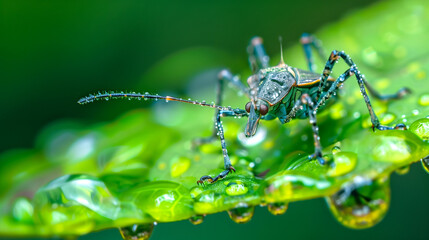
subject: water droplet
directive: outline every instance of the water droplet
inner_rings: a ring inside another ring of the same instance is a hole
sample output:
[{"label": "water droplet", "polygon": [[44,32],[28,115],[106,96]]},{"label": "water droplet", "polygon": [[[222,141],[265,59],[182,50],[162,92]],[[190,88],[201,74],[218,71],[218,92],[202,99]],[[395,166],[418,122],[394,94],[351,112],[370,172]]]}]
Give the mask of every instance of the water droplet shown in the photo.
[{"label": "water droplet", "polygon": [[424,94],[420,96],[418,102],[421,106],[429,106],[429,94]]},{"label": "water droplet", "polygon": [[16,199],[13,205],[12,210],[13,219],[21,223],[33,223],[33,207],[29,200],[21,197],[21,198]]},{"label": "water droplet", "polygon": [[254,206],[248,206],[247,204],[243,203],[238,205],[238,207],[228,210],[228,213],[231,219],[232,220],[237,223],[241,224],[242,223],[246,223],[250,221],[253,216],[254,212]]},{"label": "water droplet", "polygon": [[415,109],[412,111],[412,115],[415,116],[417,116],[419,114],[419,110]]},{"label": "water droplet", "polygon": [[429,156],[426,157],[421,159],[421,162],[423,167],[426,171],[427,172],[429,173]]},{"label": "water droplet", "polygon": [[406,166],[401,167],[395,170],[396,173],[400,175],[403,175],[408,173],[410,169],[410,165],[406,165]]},{"label": "water droplet", "polygon": [[268,210],[271,214],[276,215],[280,215],[285,213],[288,208],[288,203],[286,202],[278,202],[276,203],[272,203],[268,204]]},{"label": "water droplet", "polygon": [[119,228],[121,235],[124,240],[145,240],[149,239],[152,233],[154,227],[154,223],[150,223],[146,224],[135,224],[127,227],[123,227]]},{"label": "water droplet", "polygon": [[248,188],[242,183],[233,182],[229,183],[225,190],[228,195],[231,196],[236,196],[245,194],[248,192]]},{"label": "water droplet", "polygon": [[175,159],[172,164],[171,167],[171,176],[174,177],[178,177],[180,176],[188,170],[191,164],[191,159],[190,159],[186,157],[180,157],[176,159]]},{"label": "water droplet", "polygon": [[402,137],[396,136],[390,135],[392,136],[385,136],[382,138],[376,138],[375,141],[372,145],[373,146],[372,151],[372,155],[375,161],[397,163],[402,163],[407,161],[411,157],[414,150],[415,150],[416,146],[411,144]]},{"label": "water droplet", "polygon": [[355,181],[331,196],[326,198],[328,204],[335,218],[346,227],[357,229],[369,228],[381,221],[387,212],[390,202],[390,197],[389,178],[383,178],[372,181],[360,178],[355,178]]},{"label": "water droplet", "polygon": [[204,215],[197,215],[193,216],[190,218],[189,219],[190,222],[194,225],[198,225],[202,223],[204,219]]},{"label": "water droplet", "polygon": [[266,138],[267,134],[267,129],[264,127],[260,126],[255,135],[251,137],[246,137],[244,133],[242,132],[238,135],[238,139],[243,146],[249,147],[254,146],[259,144]]},{"label": "water droplet", "polygon": [[336,152],[338,153],[334,153],[334,163],[333,167],[328,170],[327,175],[333,177],[340,176],[348,173],[354,169],[357,163],[357,154],[352,152]]},{"label": "water droplet", "polygon": [[194,198],[196,197],[203,192],[203,188],[201,187],[200,187],[196,186],[198,187],[193,187],[190,192],[191,197]]},{"label": "water droplet", "polygon": [[341,152],[341,148],[338,146],[334,146],[331,151],[333,155],[334,154]]},{"label": "water droplet", "polygon": [[387,125],[391,123],[396,119],[396,115],[395,115],[391,113],[385,113],[381,116],[380,121],[380,123],[384,125]]},{"label": "water droplet", "polygon": [[383,64],[382,60],[378,54],[375,50],[374,48],[370,47],[365,49],[364,49],[362,53],[362,57],[365,62],[369,64],[375,66],[379,66]]},{"label": "water droplet", "polygon": [[425,141],[429,141],[429,119],[427,118],[423,118],[416,121],[411,124],[409,130],[418,136],[423,140]]}]

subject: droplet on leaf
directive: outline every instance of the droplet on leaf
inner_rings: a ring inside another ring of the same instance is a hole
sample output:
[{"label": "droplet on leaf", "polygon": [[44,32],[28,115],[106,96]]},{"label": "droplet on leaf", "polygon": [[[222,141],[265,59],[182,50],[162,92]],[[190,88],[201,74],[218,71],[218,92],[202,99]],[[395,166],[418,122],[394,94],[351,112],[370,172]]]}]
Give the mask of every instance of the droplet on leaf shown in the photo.
[{"label": "droplet on leaf", "polygon": [[238,183],[232,182],[230,183],[229,183],[225,190],[228,195],[231,196],[236,196],[246,194],[248,192],[248,188],[242,183]]},{"label": "droplet on leaf", "polygon": [[429,139],[429,119],[427,118],[422,118],[412,123],[409,130],[414,133],[418,136],[423,140],[428,141]]},{"label": "droplet on leaf", "polygon": [[334,162],[334,166],[328,170],[327,175],[332,177],[339,176],[343,175],[348,173],[354,169],[357,163],[357,154],[352,152],[339,152],[333,155]]},{"label": "droplet on leaf", "polygon": [[179,157],[177,160],[172,163],[171,168],[171,176],[174,177],[179,177],[188,170],[191,164],[191,160],[189,158],[185,157]]},{"label": "droplet on leaf", "polygon": [[428,106],[429,104],[429,94],[424,94],[420,96],[418,102],[421,106]]}]

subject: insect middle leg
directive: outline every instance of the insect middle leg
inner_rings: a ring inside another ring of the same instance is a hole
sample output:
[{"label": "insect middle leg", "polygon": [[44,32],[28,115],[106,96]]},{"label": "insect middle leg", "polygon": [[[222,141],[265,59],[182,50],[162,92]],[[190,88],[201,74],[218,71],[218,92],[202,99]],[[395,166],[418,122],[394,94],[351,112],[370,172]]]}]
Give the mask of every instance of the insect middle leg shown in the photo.
[{"label": "insect middle leg", "polygon": [[[229,70],[225,69],[221,71],[220,71],[218,75],[218,80],[216,86],[216,105],[222,105],[222,99],[224,91],[224,83],[227,82],[231,84],[241,92],[245,94],[247,96],[249,96],[249,89],[241,82],[239,77],[238,76],[234,76]],[[216,109],[214,116],[214,119],[215,125],[213,129],[212,134],[210,137],[204,138],[199,138],[194,140],[193,143],[193,147],[198,146],[204,144],[209,143],[217,139],[218,132],[217,127],[217,120],[219,113],[220,109]]]},{"label": "insect middle leg", "polygon": [[[333,50],[325,66],[319,86],[316,99],[318,99],[315,108],[316,110],[326,102],[339,88],[350,76],[355,75],[357,81],[366,104],[371,118],[371,121],[373,125],[373,129],[376,128],[380,130],[386,130],[402,128],[405,126],[402,124],[398,124],[397,126],[393,127],[382,126],[379,120],[374,111],[367,93],[366,94],[365,85],[368,86],[364,77],[360,72],[357,67],[349,56],[344,51],[340,51]],[[331,72],[334,65],[339,58],[342,58],[350,68],[343,73],[331,86],[328,91],[324,92],[322,91],[327,83],[327,80]],[[386,100],[393,99],[397,99],[401,98],[406,95],[407,92],[411,92],[406,88],[402,88],[404,89],[399,90],[396,94],[383,96],[378,94],[378,98]],[[371,90],[375,92],[372,88]]]}]

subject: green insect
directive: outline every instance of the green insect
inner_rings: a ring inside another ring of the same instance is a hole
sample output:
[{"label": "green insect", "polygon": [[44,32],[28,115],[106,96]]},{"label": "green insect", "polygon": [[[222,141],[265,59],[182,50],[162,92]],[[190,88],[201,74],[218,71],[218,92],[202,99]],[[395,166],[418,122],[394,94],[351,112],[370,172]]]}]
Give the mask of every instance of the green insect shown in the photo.
[{"label": "green insect", "polygon": [[[269,67],[269,58],[264,49],[262,38],[253,36],[247,48],[249,63],[253,73],[247,80],[248,88],[243,84],[238,77],[233,75],[230,71],[224,70],[219,73],[219,79],[216,90],[216,104],[211,104],[167,96],[135,93],[113,92],[100,93],[82,98],[77,103],[86,104],[96,100],[113,98],[160,99],[200,105],[215,108],[215,126],[212,136],[195,140],[196,145],[204,144],[220,138],[223,153],[225,170],[215,177],[203,176],[198,180],[196,184],[213,183],[223,178],[235,170],[231,163],[227,150],[221,117],[249,117],[245,129],[245,136],[250,137],[255,135],[260,120],[272,120],[278,118],[282,124],[286,123],[295,118],[303,119],[308,118],[312,128],[314,143],[314,153],[307,158],[318,160],[321,165],[328,162],[322,157],[322,148],[316,118],[316,113],[329,105],[337,99],[336,93],[346,80],[351,76],[355,76],[370,115],[373,129],[383,130],[400,129],[405,129],[405,124],[398,124],[393,127],[383,126],[376,115],[370,102],[366,89],[377,99],[385,101],[402,98],[411,91],[407,88],[402,88],[396,94],[388,95],[380,95],[370,86],[353,61],[344,51],[332,51],[326,63],[322,74],[315,73],[311,48],[315,48],[321,58],[324,54],[319,40],[312,35],[303,34],[301,39],[309,69],[308,71],[285,65],[282,55],[280,63],[276,66]],[[249,98],[249,102],[245,105],[245,109],[225,107],[221,106],[221,100],[224,82],[229,82]],[[350,67],[336,79],[330,75],[335,64],[341,58]]]}]

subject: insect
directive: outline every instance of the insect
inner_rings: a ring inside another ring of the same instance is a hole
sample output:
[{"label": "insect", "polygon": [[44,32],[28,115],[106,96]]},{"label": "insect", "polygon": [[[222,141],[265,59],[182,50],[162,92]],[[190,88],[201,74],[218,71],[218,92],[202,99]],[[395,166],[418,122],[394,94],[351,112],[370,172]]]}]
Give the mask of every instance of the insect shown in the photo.
[{"label": "insect", "polygon": [[[408,88],[402,88],[397,93],[389,95],[382,95],[376,92],[368,83],[360,72],[350,56],[343,51],[332,51],[326,63],[322,74],[315,73],[312,52],[313,47],[323,59],[323,50],[319,41],[315,36],[308,34],[303,34],[301,40],[308,66],[308,71],[289,66],[284,62],[282,53],[279,65],[269,67],[269,58],[264,48],[262,38],[256,36],[251,39],[247,49],[249,63],[253,73],[247,80],[248,88],[243,84],[239,78],[227,70],[223,70],[219,73],[216,91],[216,104],[210,104],[168,96],[135,93],[113,92],[107,92],[90,95],[79,100],[78,104],[84,104],[103,99],[130,98],[175,101],[215,108],[215,127],[211,136],[207,138],[201,138],[194,142],[198,145],[207,143],[220,138],[224,161],[224,171],[215,177],[203,176],[198,180],[196,184],[213,183],[236,171],[231,162],[227,150],[221,117],[248,117],[245,132],[246,137],[251,137],[256,133],[260,120],[272,120],[278,118],[283,125],[296,118],[301,119],[308,118],[312,128],[314,143],[314,153],[309,156],[309,160],[316,159],[321,164],[326,166],[327,162],[322,155],[322,148],[315,114],[337,99],[336,93],[346,80],[351,76],[355,76],[370,115],[373,131],[376,127],[379,130],[405,129],[405,124],[398,124],[394,127],[382,126],[374,111],[367,93],[366,89],[376,98],[383,101],[399,99],[411,92]],[[244,109],[227,107],[220,105],[224,82],[229,82],[248,97],[249,101]],[[349,66],[338,78],[331,77],[331,72],[336,62],[341,59]]]}]

